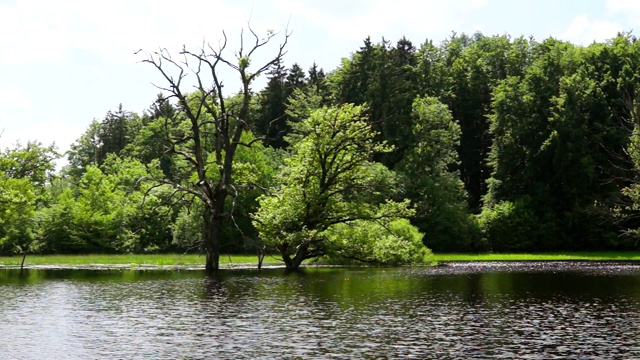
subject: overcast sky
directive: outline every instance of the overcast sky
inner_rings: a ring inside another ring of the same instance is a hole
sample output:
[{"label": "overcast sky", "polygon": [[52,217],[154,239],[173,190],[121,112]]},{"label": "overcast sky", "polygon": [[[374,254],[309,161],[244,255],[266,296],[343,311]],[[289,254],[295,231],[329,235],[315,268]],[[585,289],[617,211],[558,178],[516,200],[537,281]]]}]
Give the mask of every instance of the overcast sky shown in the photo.
[{"label": "overcast sky", "polygon": [[361,46],[364,38],[369,35],[376,42],[384,38],[394,42],[404,35],[417,46],[429,38],[438,44],[454,32],[534,36],[538,40],[553,37],[584,45],[613,38],[617,32],[639,30],[640,0],[456,0],[435,1],[401,0],[388,1],[376,0],[183,0],[179,1],[149,0],[74,1],[70,0],[0,0],[0,132],[0,147],[8,147],[17,141],[37,140],[46,145],[55,142],[62,152],[83,133],[93,118],[102,119],[107,111],[116,109],[121,102],[126,110],[140,113],[152,103],[158,91],[151,83],[162,84],[159,74],[147,64],[141,64],[142,54],[133,54],[138,48],[152,51],[162,47],[177,51],[184,45],[195,50],[205,40],[217,45],[223,28],[231,39],[236,38],[249,19],[256,32],[264,33],[269,29],[281,32],[287,25],[292,32],[285,61],[287,65],[297,62],[307,70],[315,60],[327,73]]}]

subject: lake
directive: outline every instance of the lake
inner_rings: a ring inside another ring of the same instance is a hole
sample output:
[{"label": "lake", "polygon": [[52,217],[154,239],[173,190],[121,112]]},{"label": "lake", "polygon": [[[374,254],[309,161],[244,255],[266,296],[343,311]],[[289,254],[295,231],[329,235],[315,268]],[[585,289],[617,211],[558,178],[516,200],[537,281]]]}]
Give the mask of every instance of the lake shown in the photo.
[{"label": "lake", "polygon": [[299,273],[286,273],[283,269],[255,270],[228,270],[213,278],[200,271],[168,271],[30,270],[0,269],[0,358],[21,359],[192,359],[370,358],[461,359],[486,358],[563,359],[640,359],[640,265],[634,263],[541,262],[537,263],[457,263],[435,268],[311,268]]}]

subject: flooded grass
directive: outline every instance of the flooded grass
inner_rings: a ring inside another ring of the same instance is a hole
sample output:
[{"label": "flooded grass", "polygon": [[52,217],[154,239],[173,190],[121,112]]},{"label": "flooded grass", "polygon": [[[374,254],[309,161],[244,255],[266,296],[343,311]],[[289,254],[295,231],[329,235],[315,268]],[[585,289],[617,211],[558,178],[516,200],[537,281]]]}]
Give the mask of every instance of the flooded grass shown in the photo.
[{"label": "flooded grass", "polygon": [[543,253],[502,253],[460,254],[434,254],[435,260],[439,262],[456,261],[552,261],[640,261],[640,252],[635,251],[617,252],[565,252]]},{"label": "flooded grass", "polygon": [[[206,261],[203,254],[85,254],[83,255],[30,255],[26,257],[25,266],[30,267],[48,266],[73,267],[91,266],[138,267],[202,267]],[[439,262],[483,262],[570,261],[640,261],[640,252],[566,252],[562,253],[516,253],[498,254],[494,253],[474,254],[434,254],[434,261]],[[227,254],[220,257],[221,267],[232,267],[237,265],[250,266],[257,265],[258,259],[256,255],[231,255]],[[0,266],[11,267],[20,266],[21,256],[12,257],[0,257]],[[266,256],[263,263],[265,266],[282,265],[281,258],[274,256]]]},{"label": "flooded grass", "polygon": [[[45,265],[58,266],[73,266],[94,265],[98,264],[105,265],[146,266],[203,266],[205,262],[205,256],[200,254],[87,254],[83,255],[30,255],[26,257],[25,266],[41,266]],[[220,257],[220,263],[225,265],[242,264],[257,264],[259,258],[254,255],[224,255]],[[22,259],[19,255],[12,257],[0,257],[0,265],[7,266],[19,266]],[[276,258],[268,256],[264,258],[264,264],[281,264]]]}]

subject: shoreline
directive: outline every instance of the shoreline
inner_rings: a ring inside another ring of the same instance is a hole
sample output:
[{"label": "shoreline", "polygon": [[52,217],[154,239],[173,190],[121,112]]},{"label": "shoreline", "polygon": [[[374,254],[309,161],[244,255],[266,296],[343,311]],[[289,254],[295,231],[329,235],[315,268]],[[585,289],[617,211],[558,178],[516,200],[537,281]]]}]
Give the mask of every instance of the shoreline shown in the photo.
[{"label": "shoreline", "polygon": [[[390,269],[402,268],[425,269],[431,269],[435,272],[464,271],[482,271],[493,270],[498,271],[557,270],[582,270],[606,268],[615,269],[635,269],[640,270],[640,261],[634,260],[499,260],[495,261],[467,260],[458,260],[454,261],[441,261],[434,265],[397,266],[398,267],[317,264],[302,265],[301,269],[335,268],[346,269],[363,269],[367,268]],[[205,271],[205,266],[196,264],[188,265],[124,264],[28,264],[24,266],[24,270],[46,271],[50,270],[57,271],[73,270],[84,271],[171,271]],[[221,264],[219,269],[225,271],[240,270],[284,270],[286,266],[277,264],[263,264],[262,269],[258,269],[256,263],[239,263],[235,264]],[[0,270],[20,270],[20,265],[6,265],[0,264]]]}]

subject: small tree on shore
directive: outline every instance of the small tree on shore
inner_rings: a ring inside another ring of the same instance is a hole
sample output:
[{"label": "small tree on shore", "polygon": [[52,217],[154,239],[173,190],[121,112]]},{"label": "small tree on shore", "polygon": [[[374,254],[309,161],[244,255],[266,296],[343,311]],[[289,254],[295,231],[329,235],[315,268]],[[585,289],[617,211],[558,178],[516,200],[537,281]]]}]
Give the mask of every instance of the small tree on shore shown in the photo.
[{"label": "small tree on shore", "polygon": [[37,211],[44,205],[46,188],[52,177],[55,166],[53,161],[60,156],[53,145],[46,147],[37,142],[30,141],[24,146],[16,144],[15,148],[7,149],[0,153],[0,254],[22,254],[21,268],[28,253],[42,243],[43,239],[39,237],[37,229]]}]

